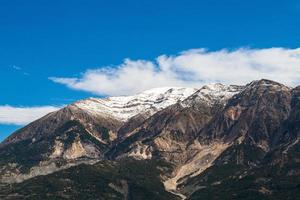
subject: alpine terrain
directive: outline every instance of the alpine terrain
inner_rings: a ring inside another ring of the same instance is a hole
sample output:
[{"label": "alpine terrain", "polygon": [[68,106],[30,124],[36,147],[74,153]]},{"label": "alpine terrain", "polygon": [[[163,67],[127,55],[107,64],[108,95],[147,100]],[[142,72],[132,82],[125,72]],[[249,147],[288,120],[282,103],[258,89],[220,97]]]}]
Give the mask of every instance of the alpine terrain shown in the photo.
[{"label": "alpine terrain", "polygon": [[200,88],[187,88],[179,87],[157,88],[145,91],[136,95],[102,98],[90,98],[73,103],[55,112],[50,113],[15,132],[0,144],[0,199],[127,199],[169,199],[265,199],[269,200],[300,199],[300,86],[292,88],[270,80],[261,79],[243,86],[215,84],[206,85]]}]

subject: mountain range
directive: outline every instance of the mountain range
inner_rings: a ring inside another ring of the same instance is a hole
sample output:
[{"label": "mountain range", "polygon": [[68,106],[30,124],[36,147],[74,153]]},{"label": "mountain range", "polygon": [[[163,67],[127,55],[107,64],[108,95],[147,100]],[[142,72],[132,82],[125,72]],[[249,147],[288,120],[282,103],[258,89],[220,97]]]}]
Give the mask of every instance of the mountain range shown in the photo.
[{"label": "mountain range", "polygon": [[232,85],[227,86],[219,83],[206,85],[200,88],[168,87],[151,89],[132,96],[125,96],[102,98],[90,98],[73,103],[55,112],[50,113],[18,130],[3,141],[0,145],[0,199],[7,199],[192,199],[300,199],[300,86],[292,88],[271,80],[261,79],[242,86]]}]

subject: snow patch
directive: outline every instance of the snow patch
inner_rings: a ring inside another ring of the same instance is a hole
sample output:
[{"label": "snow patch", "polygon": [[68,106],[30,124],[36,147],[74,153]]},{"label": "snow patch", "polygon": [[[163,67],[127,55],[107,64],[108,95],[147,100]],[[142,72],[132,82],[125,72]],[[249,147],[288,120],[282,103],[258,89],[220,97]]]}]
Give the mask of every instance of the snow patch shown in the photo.
[{"label": "snow patch", "polygon": [[225,104],[231,97],[240,92],[241,92],[244,87],[243,86],[239,86],[233,85],[228,86],[218,83],[214,83],[216,84],[212,84],[206,85],[201,88],[196,92],[181,103],[183,107],[189,107],[192,103],[196,101],[199,102],[201,101],[207,103],[208,105],[212,105],[216,103],[220,103]]},{"label": "snow patch", "polygon": [[212,105],[218,102],[225,104],[228,99],[241,91],[245,87],[232,85],[228,86],[218,83],[206,85],[199,89],[182,87],[168,87],[156,88],[145,91],[136,95],[104,98],[91,98],[74,103],[73,105],[92,114],[113,118],[121,121],[125,121],[138,114],[146,114],[150,116],[163,109],[178,102],[182,102],[182,106],[187,107],[191,105],[195,101],[203,101],[210,105]]},{"label": "snow patch", "polygon": [[97,115],[101,115],[111,117],[117,119],[121,121],[126,121],[132,117],[138,114],[148,113],[146,114],[152,115],[158,111],[163,109],[169,106],[185,99],[192,94],[198,90],[194,88],[174,87],[164,87],[162,88],[157,88],[145,91],[136,95],[130,96],[124,96],[104,98],[92,98],[76,102],[74,105],[81,109],[93,114]]}]

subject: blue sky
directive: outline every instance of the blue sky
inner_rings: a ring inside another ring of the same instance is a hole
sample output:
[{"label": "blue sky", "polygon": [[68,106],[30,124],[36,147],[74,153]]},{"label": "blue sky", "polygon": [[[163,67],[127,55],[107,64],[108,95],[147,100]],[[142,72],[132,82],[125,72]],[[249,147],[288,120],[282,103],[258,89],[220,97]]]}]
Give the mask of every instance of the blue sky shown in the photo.
[{"label": "blue sky", "polygon": [[[121,74],[131,73],[149,67],[147,74],[154,72],[151,67],[161,70],[164,63],[181,66],[184,59],[197,58],[195,62],[189,65],[197,67],[204,60],[210,59],[208,63],[221,64],[215,61],[215,54],[224,56],[229,60],[233,57],[240,56],[244,59],[252,57],[251,63],[266,63],[258,59],[257,54],[272,58],[277,55],[288,54],[284,63],[294,63],[289,59],[300,52],[296,50],[300,45],[300,2],[289,0],[284,1],[258,0],[247,1],[231,0],[200,0],[153,0],[149,1],[127,0],[94,1],[90,0],[35,0],[0,0],[0,87],[2,93],[0,100],[0,106],[25,107],[30,111],[30,107],[51,106],[61,106],[83,98],[96,95],[100,96],[132,93],[148,87],[152,80],[159,80],[160,85],[175,83],[196,86],[206,82],[218,80],[230,81],[219,76],[212,79],[207,78],[211,71],[200,71],[209,74],[198,80],[194,77],[189,77],[191,81],[187,82],[176,74],[171,76],[163,74],[157,74],[149,78],[149,83],[145,84],[140,88],[132,88],[132,85],[126,86],[121,91],[113,89],[124,79],[114,80]],[[13,122],[1,122],[0,127],[0,141],[24,123],[17,123]],[[115,79],[111,82],[114,87],[105,90],[107,78]],[[112,78],[100,69],[109,70],[116,74]],[[103,83],[103,87],[89,87],[93,83]],[[290,83],[297,84],[298,77],[293,76]],[[285,78],[278,75],[273,78],[280,80]],[[241,63],[226,63],[226,65],[236,65]],[[279,67],[271,62],[270,67]],[[136,59],[146,61],[137,63]],[[275,47],[286,49],[271,49]],[[188,52],[179,53],[188,49]],[[123,60],[130,57],[129,61]],[[246,60],[242,65],[250,61]],[[292,77],[287,73],[286,77]],[[249,80],[253,77],[245,77]],[[220,50],[226,49],[225,53]],[[295,67],[288,70],[295,70]],[[194,51],[190,49],[199,49]]]}]

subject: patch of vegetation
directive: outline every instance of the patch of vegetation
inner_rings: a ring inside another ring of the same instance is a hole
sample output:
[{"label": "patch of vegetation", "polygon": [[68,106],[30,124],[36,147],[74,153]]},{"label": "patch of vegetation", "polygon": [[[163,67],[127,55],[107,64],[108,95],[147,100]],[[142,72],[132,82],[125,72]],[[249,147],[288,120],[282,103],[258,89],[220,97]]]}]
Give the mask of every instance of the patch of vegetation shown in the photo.
[{"label": "patch of vegetation", "polygon": [[[245,199],[250,200],[254,199],[271,200],[280,200],[284,199],[295,200],[300,198],[300,175],[299,171],[300,167],[300,163],[294,160],[293,158],[299,158],[299,154],[297,151],[300,145],[297,145],[290,149],[288,156],[290,157],[287,161],[283,160],[275,165],[268,162],[261,162],[264,163],[256,167],[247,165],[248,162],[252,162],[253,156],[259,157],[261,154],[250,147],[243,147],[245,146],[236,147],[226,152],[224,152],[222,156],[229,156],[231,150],[232,159],[229,159],[227,164],[221,163],[213,166],[200,175],[190,180],[188,184],[192,184],[203,187],[191,195],[190,199]],[[237,164],[235,158],[241,150],[244,152],[243,164]],[[252,155],[256,153],[258,155]]]},{"label": "patch of vegetation", "polygon": [[[153,199],[177,199],[177,197],[165,191],[163,185],[160,180],[159,175],[161,171],[157,167],[166,168],[171,167],[161,161],[147,160],[149,161],[139,161],[127,158],[122,160],[118,163],[110,161],[103,161],[93,165],[84,165],[84,164],[54,173],[49,175],[36,177],[18,184],[14,184],[10,188],[0,189],[0,194],[17,194],[24,199],[96,199],[125,199],[125,195],[129,199],[145,199],[149,200]],[[120,181],[125,182],[128,186],[128,194],[119,192],[110,185],[120,185]]]},{"label": "patch of vegetation", "polygon": [[112,157],[117,156],[120,152],[124,153],[128,151],[131,144],[138,140],[138,138],[142,137],[142,136],[146,135],[145,131],[144,130],[140,130],[140,131],[128,137],[123,141],[116,146],[111,149],[107,154],[110,157],[112,154]]},{"label": "patch of vegetation", "polygon": [[43,158],[43,154],[47,152],[49,146],[49,142],[45,140],[40,141],[33,144],[31,139],[27,139],[29,140],[25,140],[12,144],[1,150],[0,155],[0,164],[3,165],[7,165],[7,163],[17,163],[22,166],[19,170],[23,173],[28,172],[31,166],[37,165]]},{"label": "patch of vegetation", "polygon": [[103,152],[107,150],[107,146],[100,142],[94,137],[89,134],[86,130],[85,128],[79,121],[75,120],[72,120],[67,122],[56,130],[55,132],[56,134],[54,135],[61,135],[62,138],[64,138],[64,143],[66,148],[67,148],[74,142],[76,137],[79,137],[81,141],[94,144]]}]

